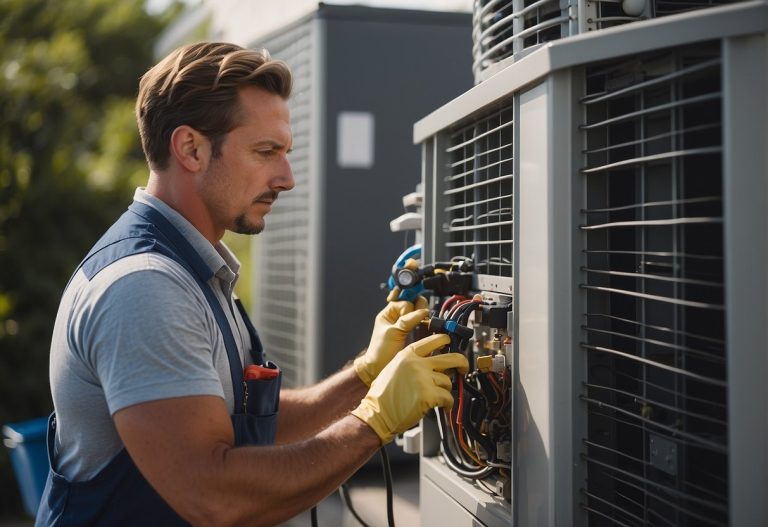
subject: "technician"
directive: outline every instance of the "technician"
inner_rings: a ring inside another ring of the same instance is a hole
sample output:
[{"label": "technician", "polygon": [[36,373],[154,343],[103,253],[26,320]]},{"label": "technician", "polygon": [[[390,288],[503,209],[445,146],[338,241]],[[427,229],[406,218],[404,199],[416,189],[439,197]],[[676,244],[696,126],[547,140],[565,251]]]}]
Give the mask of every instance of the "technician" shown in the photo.
[{"label": "technician", "polygon": [[[138,188],[128,211],[113,225],[80,264],[63,294],[51,344],[50,379],[55,412],[49,423],[49,454],[52,466],[35,525],[273,525],[313,506],[333,491],[394,435],[416,424],[426,411],[436,406],[451,407],[450,381],[444,369],[467,370],[466,358],[458,354],[430,355],[450,341],[446,335],[433,335],[403,348],[407,335],[427,313],[408,302],[391,303],[377,316],[369,347],[351,365],[310,388],[280,390],[280,368],[266,359],[257,335],[233,292],[240,265],[221,239],[225,230],[257,235],[280,192],[292,190],[294,182],[287,156],[292,143],[287,102],[292,82],[288,67],[265,53],[222,43],[200,43],[180,48],[149,70],[140,81],[135,114],[150,172],[146,188]],[[337,305],[342,313],[356,306]]]}]

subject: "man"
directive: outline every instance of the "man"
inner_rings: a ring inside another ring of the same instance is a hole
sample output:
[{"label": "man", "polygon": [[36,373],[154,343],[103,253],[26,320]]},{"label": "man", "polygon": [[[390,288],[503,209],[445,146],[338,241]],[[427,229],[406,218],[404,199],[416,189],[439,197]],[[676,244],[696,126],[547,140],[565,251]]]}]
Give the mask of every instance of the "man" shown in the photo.
[{"label": "man", "polygon": [[377,317],[369,348],[348,367],[311,388],[279,391],[279,371],[264,359],[259,339],[232,292],[240,265],[220,240],[226,230],[255,235],[264,228],[264,218],[281,192],[294,188],[288,157],[292,142],[287,105],[292,83],[288,68],[265,53],[219,43],[200,43],[178,49],[142,76],[136,107],[137,120],[150,171],[147,187],[136,191],[134,203],[92,250],[74,274],[62,298],[51,346],[51,386],[55,409],[49,428],[49,452],[52,464],[36,525],[235,525],[274,525],[312,506],[334,490],[392,436],[412,426],[433,406],[452,406],[447,368],[467,369],[466,359],[459,354],[430,355],[450,341],[446,335],[433,335],[403,349],[406,336],[427,313],[406,302],[390,303]]}]

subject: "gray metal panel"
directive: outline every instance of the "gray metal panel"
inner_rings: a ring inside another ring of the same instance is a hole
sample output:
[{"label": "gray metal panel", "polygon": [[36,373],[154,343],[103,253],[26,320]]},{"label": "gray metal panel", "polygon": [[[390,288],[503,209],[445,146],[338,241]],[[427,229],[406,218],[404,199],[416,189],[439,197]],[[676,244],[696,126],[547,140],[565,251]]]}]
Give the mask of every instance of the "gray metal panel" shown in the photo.
[{"label": "gray metal panel", "polygon": [[304,321],[307,327],[307,343],[304,349],[296,350],[307,355],[307,368],[304,374],[304,383],[308,384],[319,381],[323,377],[322,366],[319,354],[323,352],[321,345],[325,329],[323,307],[325,291],[323,278],[327,270],[323,263],[326,246],[324,237],[326,206],[324,198],[327,181],[327,175],[323,169],[327,154],[327,140],[323,132],[324,124],[326,118],[324,101],[327,95],[327,74],[326,70],[327,54],[326,44],[327,38],[327,27],[323,20],[319,19],[313,22],[312,43],[312,61],[315,66],[312,75],[312,88],[309,99],[309,104],[314,114],[309,130],[310,137],[309,160],[309,186],[310,198],[309,202],[310,236],[307,257],[311,264],[307,282],[307,312],[309,317]]},{"label": "gray metal panel", "polygon": [[537,131],[549,129],[548,104],[549,100],[548,85],[544,83],[520,95],[519,128],[519,208],[517,216],[520,231],[519,248],[520,260],[517,264],[518,295],[516,299],[518,325],[515,341],[517,347],[519,383],[515,396],[517,469],[516,485],[517,495],[515,515],[520,525],[550,525],[555,522],[551,511],[553,482],[551,418],[552,396],[552,337],[549,326],[553,299],[551,295],[552,264],[550,239],[551,217],[550,189],[549,174],[551,169],[547,135]]},{"label": "gray metal panel", "polygon": [[574,134],[576,119],[578,76],[574,78],[574,72],[558,71],[549,78],[548,123],[548,155],[552,158],[548,178],[551,221],[549,235],[549,244],[552,262],[550,283],[552,303],[550,307],[549,330],[552,336],[551,392],[552,488],[554,525],[571,526],[579,508],[575,499],[576,479],[567,477],[578,461],[578,449],[574,444],[574,437],[578,437],[578,392],[583,378],[579,360],[574,354],[573,346],[578,321],[574,307],[577,295],[576,285],[578,253],[574,240],[576,216],[573,204],[575,183],[573,177],[574,160],[580,152],[578,134]]},{"label": "gray metal panel", "polygon": [[724,137],[724,214],[726,259],[725,267],[728,355],[730,451],[731,455],[730,474],[731,526],[768,525],[768,390],[768,272],[768,156],[766,149],[768,142],[768,40],[765,35],[726,40],[723,47]]},{"label": "gray metal panel", "polygon": [[420,481],[420,493],[421,525],[425,527],[430,527],[436,525],[449,525],[457,527],[480,527],[484,524],[457,503],[455,499],[430,480],[423,477]]},{"label": "gray metal panel", "polygon": [[508,527],[513,524],[509,505],[502,498],[491,496],[486,490],[465,483],[446,467],[439,458],[422,457],[420,465],[420,494],[421,524],[425,527],[439,526]]},{"label": "gray metal panel", "polygon": [[[570,211],[561,221],[570,223],[571,236],[562,242],[570,247],[570,257],[565,257],[571,267],[566,273],[569,281],[569,291],[565,294],[570,300],[569,304],[571,312],[568,318],[563,321],[567,327],[557,331],[569,335],[570,341],[565,347],[572,356],[569,388],[571,395],[571,436],[572,446],[570,451],[572,467],[570,480],[572,495],[570,501],[573,526],[582,527],[587,524],[585,511],[580,506],[578,495],[587,476],[587,467],[581,456],[583,450],[582,439],[587,435],[587,410],[579,398],[582,388],[582,384],[587,377],[587,365],[586,354],[577,349],[577,343],[583,341],[582,313],[586,312],[586,298],[579,291],[581,267],[584,263],[582,249],[586,242],[586,234],[576,227],[580,224],[580,211],[586,208],[585,185],[572,181],[570,185],[570,202],[567,206]],[[574,68],[569,73],[570,95],[564,94],[562,99],[570,101],[571,108],[569,113],[571,124],[568,128],[572,136],[569,140],[559,139],[571,147],[569,176],[572,180],[583,165],[583,153],[586,149],[586,139],[583,134],[575,133],[576,125],[581,119],[581,109],[578,103],[586,79],[582,68]],[[558,517],[561,509],[556,504]]]},{"label": "gray metal panel", "polygon": [[433,223],[431,215],[433,209],[432,205],[434,202],[432,195],[434,183],[434,178],[432,177],[434,162],[433,150],[434,138],[430,138],[421,144],[422,167],[421,170],[421,189],[424,195],[422,210],[422,258],[426,261],[434,261],[433,252],[431,246]]}]

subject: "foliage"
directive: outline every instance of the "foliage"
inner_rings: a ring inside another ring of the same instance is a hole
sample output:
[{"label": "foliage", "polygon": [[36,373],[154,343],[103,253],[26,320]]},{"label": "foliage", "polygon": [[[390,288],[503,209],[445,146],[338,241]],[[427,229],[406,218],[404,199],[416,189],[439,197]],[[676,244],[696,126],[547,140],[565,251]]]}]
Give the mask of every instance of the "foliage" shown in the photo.
[{"label": "foliage", "polygon": [[[48,354],[51,333],[59,298],[74,267],[100,235],[129,203],[133,187],[147,177],[133,115],[133,104],[139,76],[153,63],[152,45],[162,29],[179,7],[174,5],[161,15],[153,16],[144,11],[144,0],[0,0],[0,233],[0,424],[27,420],[51,412],[48,378]],[[20,501],[5,449],[0,449],[0,517],[21,514]]]}]

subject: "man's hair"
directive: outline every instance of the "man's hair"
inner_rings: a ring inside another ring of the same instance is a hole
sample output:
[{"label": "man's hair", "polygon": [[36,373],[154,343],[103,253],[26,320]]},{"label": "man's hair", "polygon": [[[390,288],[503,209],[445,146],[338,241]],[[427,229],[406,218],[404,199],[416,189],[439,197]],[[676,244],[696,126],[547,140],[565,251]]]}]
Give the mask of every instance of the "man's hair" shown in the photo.
[{"label": "man's hair", "polygon": [[162,170],[167,168],[170,155],[170,138],[177,126],[188,125],[211,139],[213,157],[219,156],[225,134],[238,126],[238,93],[240,88],[248,86],[258,87],[287,99],[290,95],[292,87],[291,72],[285,63],[272,59],[266,50],[246,49],[233,44],[203,42],[179,47],[141,77],[136,105],[136,116],[144,152],[151,169]]}]

